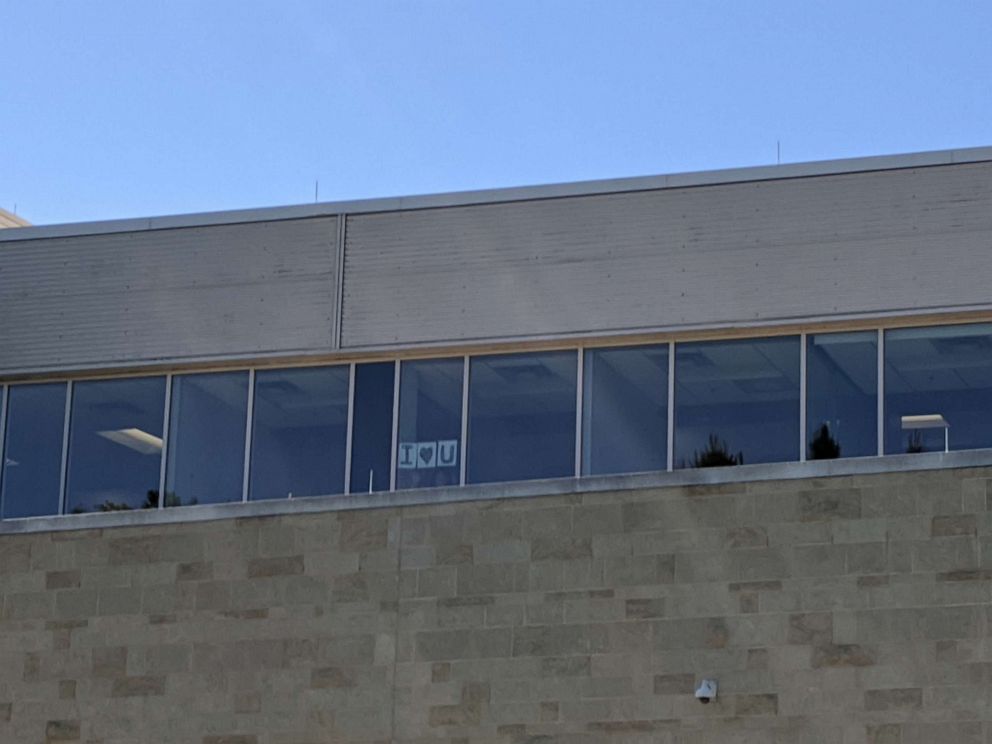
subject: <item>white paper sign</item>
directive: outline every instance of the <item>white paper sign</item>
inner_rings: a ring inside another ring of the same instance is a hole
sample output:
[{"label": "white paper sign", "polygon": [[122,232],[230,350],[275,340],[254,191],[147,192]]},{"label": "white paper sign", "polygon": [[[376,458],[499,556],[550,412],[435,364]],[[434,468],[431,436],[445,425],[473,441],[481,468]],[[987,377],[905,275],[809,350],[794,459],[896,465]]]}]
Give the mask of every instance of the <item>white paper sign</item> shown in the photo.
[{"label": "white paper sign", "polygon": [[435,441],[402,442],[398,443],[397,465],[398,469],[423,469],[457,467],[459,452],[459,440],[442,440]]},{"label": "white paper sign", "polygon": [[399,469],[412,469],[416,468],[416,450],[418,442],[401,442],[398,446],[398,453],[397,464]]},{"label": "white paper sign", "polygon": [[417,461],[417,468],[421,469],[432,468],[436,467],[437,441],[431,441],[429,442],[419,442],[416,449]]}]

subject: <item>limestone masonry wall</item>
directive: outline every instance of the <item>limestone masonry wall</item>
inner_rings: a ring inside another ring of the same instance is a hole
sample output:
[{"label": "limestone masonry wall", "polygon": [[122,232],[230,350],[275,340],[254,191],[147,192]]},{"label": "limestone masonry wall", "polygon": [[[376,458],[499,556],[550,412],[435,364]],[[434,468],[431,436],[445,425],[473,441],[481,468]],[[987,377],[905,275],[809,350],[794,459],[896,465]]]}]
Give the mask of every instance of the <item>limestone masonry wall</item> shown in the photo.
[{"label": "limestone masonry wall", "polygon": [[[648,490],[0,537],[0,742],[287,744],[399,742],[463,744],[839,742],[846,744],[992,744],[992,468]],[[703,675],[720,681],[718,700],[704,707],[691,694]]]}]

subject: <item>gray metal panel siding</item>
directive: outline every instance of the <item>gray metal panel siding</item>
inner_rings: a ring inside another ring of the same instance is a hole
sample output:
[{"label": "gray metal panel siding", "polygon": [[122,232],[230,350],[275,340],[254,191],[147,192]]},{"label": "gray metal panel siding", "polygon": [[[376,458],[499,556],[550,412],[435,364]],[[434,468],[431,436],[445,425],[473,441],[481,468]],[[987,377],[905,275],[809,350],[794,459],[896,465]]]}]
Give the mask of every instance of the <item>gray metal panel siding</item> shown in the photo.
[{"label": "gray metal panel siding", "polygon": [[336,217],[314,219],[148,231],[68,238],[52,238],[0,244],[0,373],[58,370],[119,363],[164,363],[194,358],[218,359],[284,352],[330,350],[335,311]]},{"label": "gray metal panel siding", "polygon": [[987,277],[992,276],[992,163],[970,164],[461,207],[350,216],[346,240],[341,346],[351,348],[623,330],[675,328],[687,325],[715,325],[992,303]]}]

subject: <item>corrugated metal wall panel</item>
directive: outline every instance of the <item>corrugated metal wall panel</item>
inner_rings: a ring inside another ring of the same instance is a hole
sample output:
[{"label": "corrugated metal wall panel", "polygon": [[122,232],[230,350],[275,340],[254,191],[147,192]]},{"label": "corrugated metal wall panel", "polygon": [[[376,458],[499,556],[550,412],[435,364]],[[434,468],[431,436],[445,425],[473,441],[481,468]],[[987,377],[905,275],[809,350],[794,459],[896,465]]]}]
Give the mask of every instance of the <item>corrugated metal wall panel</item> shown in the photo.
[{"label": "corrugated metal wall panel", "polygon": [[346,240],[341,346],[350,348],[700,325],[719,324],[989,303],[988,276],[992,275],[992,163],[969,164],[534,201],[350,216]]},{"label": "corrugated metal wall panel", "polygon": [[336,217],[32,240],[0,244],[0,373],[76,368],[117,363],[170,362],[193,358],[230,358],[262,353],[330,350],[336,305]]}]

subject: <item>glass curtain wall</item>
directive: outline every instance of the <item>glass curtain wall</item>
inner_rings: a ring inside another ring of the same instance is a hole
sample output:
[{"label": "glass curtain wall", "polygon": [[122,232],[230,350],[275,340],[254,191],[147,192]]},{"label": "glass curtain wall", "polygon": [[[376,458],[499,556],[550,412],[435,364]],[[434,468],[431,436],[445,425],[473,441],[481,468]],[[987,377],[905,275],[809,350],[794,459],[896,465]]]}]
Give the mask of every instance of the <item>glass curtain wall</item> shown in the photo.
[{"label": "glass curtain wall", "polygon": [[77,382],[73,385],[71,405],[66,493],[66,512],[71,513],[98,511],[105,512],[158,507],[159,500],[165,392],[165,377],[151,377]]},{"label": "glass curtain wall", "polygon": [[456,485],[460,482],[462,400],[464,363],[462,358],[402,362],[401,367],[398,436],[396,459],[396,487],[401,489]]},{"label": "glass curtain wall", "polygon": [[885,453],[892,454],[952,450],[992,447],[992,324],[971,324],[938,327],[897,329],[885,332]]},{"label": "glass curtain wall", "polygon": [[59,514],[60,505],[61,468],[67,387],[66,383],[12,385],[8,390],[2,471],[0,475],[2,519]]},{"label": "glass curtain wall", "polygon": [[174,376],[172,385],[165,506],[172,506],[241,501],[243,493],[244,460],[249,374],[245,372],[224,372]]},{"label": "glass curtain wall", "polygon": [[356,364],[354,404],[351,474],[350,492],[354,494],[387,491],[390,487],[390,479],[395,362]]},{"label": "glass curtain wall", "polygon": [[800,358],[799,336],[757,339],[684,343],[676,344],[675,375],[675,468],[688,468],[790,461],[799,460]]},{"label": "glass curtain wall", "polygon": [[668,345],[601,349],[590,349],[585,352],[583,367],[583,446],[582,475],[621,473],[663,470],[667,468],[668,375]]},{"label": "glass curtain wall", "polygon": [[343,493],[344,485],[349,389],[349,368],[345,366],[262,370],[256,372],[253,411],[249,498],[253,500],[335,494]]},{"label": "glass curtain wall", "polygon": [[[249,498],[262,499],[342,493],[350,464],[350,492],[363,493],[402,489],[456,485],[464,468],[468,484],[574,476],[575,471],[577,350],[475,356],[469,359],[469,389],[466,397],[464,357],[416,360],[399,364],[399,400],[394,413],[395,361],[355,364],[353,390],[349,366],[259,370],[250,394],[248,371],[175,375],[171,380],[165,496],[160,499],[167,378],[159,376],[0,386],[5,397],[0,468],[0,519],[58,514],[62,493],[65,512],[111,511],[243,500],[245,484],[245,434],[251,409],[251,459],[248,470]],[[674,467],[679,468],[798,461],[802,446],[808,460],[876,455],[878,440],[878,333],[870,331],[809,334],[806,338],[806,391],[800,391],[800,336],[676,343],[675,348]],[[992,323],[886,330],[884,349],[884,451],[889,454],[992,448]],[[587,475],[664,470],[667,464],[670,345],[662,344],[584,350],[581,474]],[[806,429],[800,439],[800,394],[806,394]],[[345,463],[351,398],[351,463]]]},{"label": "glass curtain wall", "polygon": [[562,351],[473,357],[471,361],[469,393],[468,483],[478,483],[547,478],[574,475],[575,451],[577,351]]},{"label": "glass curtain wall", "polygon": [[806,436],[807,458],[812,460],[877,455],[877,428],[878,364],[877,333],[873,331],[861,332],[812,334],[807,337],[807,427]]}]

